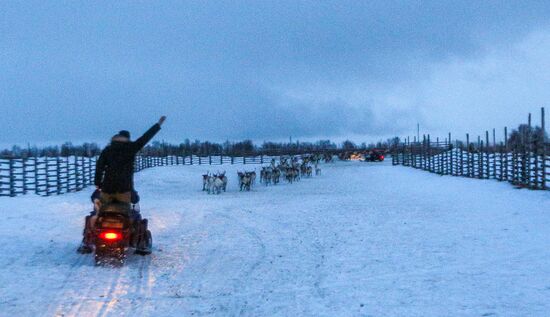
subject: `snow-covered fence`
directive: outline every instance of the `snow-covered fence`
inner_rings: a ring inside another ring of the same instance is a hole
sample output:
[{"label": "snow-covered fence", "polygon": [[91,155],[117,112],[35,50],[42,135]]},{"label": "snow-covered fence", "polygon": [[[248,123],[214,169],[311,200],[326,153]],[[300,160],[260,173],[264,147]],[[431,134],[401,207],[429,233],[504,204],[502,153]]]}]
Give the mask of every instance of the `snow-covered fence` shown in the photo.
[{"label": "snow-covered fence", "polygon": [[[39,157],[17,158],[0,158],[0,196],[16,196],[31,193],[43,196],[57,195],[66,193],[79,191],[93,184],[97,157],[70,156],[68,157]],[[280,159],[280,157],[262,155],[234,157],[230,156],[165,156],[161,157],[145,156],[137,156],[135,163],[135,172],[151,167],[177,165],[211,165],[234,164],[262,164],[269,163],[272,158]]]},{"label": "snow-covered fence", "polygon": [[[402,165],[424,170],[442,175],[448,175],[482,179],[495,179],[499,181],[507,181],[519,187],[534,189],[550,190],[550,145],[547,141],[545,130],[544,107],[541,112],[541,126],[537,133],[520,133],[518,138],[512,145],[509,141],[507,128],[504,129],[504,141],[496,143],[496,134],[494,128],[492,142],[491,144],[488,131],[486,131],[484,140],[479,136],[476,143],[470,142],[470,136],[466,134],[466,142],[458,141],[451,142],[451,134],[443,141],[437,139],[433,142],[428,134],[420,142],[415,139],[411,142],[407,141],[394,147],[392,154],[392,165]],[[527,131],[531,131],[531,115],[529,115],[529,122]]]},{"label": "snow-covered fence", "polygon": [[252,155],[254,156],[226,156],[220,155],[200,156],[193,155],[189,156],[166,156],[162,157],[142,156],[138,156],[136,160],[135,170],[137,172],[150,167],[176,165],[213,165],[236,164],[264,164],[268,163],[273,159],[280,160],[280,156]]},{"label": "snow-covered fence", "polygon": [[95,169],[96,157],[83,157],[71,156],[69,157],[44,157],[10,158],[0,159],[0,196],[15,196],[30,193],[45,196],[70,192],[78,191],[93,183],[93,173]]}]

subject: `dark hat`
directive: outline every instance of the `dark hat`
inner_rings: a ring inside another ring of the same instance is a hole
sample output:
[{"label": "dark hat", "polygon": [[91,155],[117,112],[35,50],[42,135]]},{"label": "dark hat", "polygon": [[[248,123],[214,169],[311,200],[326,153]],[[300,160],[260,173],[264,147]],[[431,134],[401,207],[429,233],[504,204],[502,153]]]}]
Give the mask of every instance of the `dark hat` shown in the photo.
[{"label": "dark hat", "polygon": [[122,130],[120,131],[119,131],[118,135],[126,138],[130,139],[130,132],[126,130]]}]

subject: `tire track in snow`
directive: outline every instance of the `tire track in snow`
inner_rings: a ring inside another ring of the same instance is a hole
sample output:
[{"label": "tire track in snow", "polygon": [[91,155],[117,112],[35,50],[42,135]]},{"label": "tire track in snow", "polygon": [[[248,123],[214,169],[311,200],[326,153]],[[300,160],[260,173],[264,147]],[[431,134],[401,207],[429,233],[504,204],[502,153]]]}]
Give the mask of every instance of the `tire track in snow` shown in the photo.
[{"label": "tire track in snow", "polygon": [[[133,260],[126,262],[123,267],[94,267],[91,271],[89,266],[83,265],[90,260],[90,255],[82,255],[71,265],[68,273],[61,284],[59,294],[55,297],[60,299],[51,305],[43,316],[106,316],[116,311],[116,315],[129,315],[133,313],[137,316],[143,316],[144,307],[135,304],[133,299],[150,295],[150,289],[148,281],[150,281],[149,256],[141,258],[139,262],[139,267],[136,271]],[[130,294],[127,289],[131,283],[136,285],[134,289]],[[130,295],[129,303],[120,295]],[[125,305],[116,305],[122,301]],[[136,272],[134,277],[131,272]],[[123,307],[127,305],[127,311]]]},{"label": "tire track in snow", "polygon": [[149,255],[147,256],[143,256],[140,261],[139,267],[137,271],[135,279],[132,281],[135,285],[132,292],[132,297],[129,301],[130,303],[128,304],[130,308],[127,314],[129,316],[144,316],[148,315],[147,311],[150,307],[151,289],[150,268],[151,256]]},{"label": "tire track in snow", "polygon": [[[59,300],[55,302],[50,304],[43,316],[64,316],[66,310],[67,310],[66,306],[72,306],[71,304],[66,302],[66,298],[71,298],[70,293],[74,291],[72,288],[67,287],[70,282],[73,281],[75,276],[77,272],[82,271],[82,266],[86,261],[88,257],[84,255],[80,255],[70,266],[68,271],[65,277],[61,283],[59,288],[61,296]],[[62,256],[70,256],[66,254]]]},{"label": "tire track in snow", "polygon": [[[253,277],[252,273],[262,264],[266,256],[266,247],[258,232],[254,229],[245,225],[236,218],[225,213],[229,213],[232,209],[224,209],[225,212],[208,212],[208,221],[203,222],[199,227],[194,227],[187,235],[196,244],[205,239],[218,242],[223,241],[225,233],[233,231],[243,232],[239,236],[247,237],[246,242],[252,241],[251,246],[246,248],[251,250],[257,249],[257,255],[253,258],[251,253],[248,258],[252,261],[244,262],[239,266],[234,267],[239,269],[227,273],[235,276],[234,281],[228,285],[231,290],[227,292],[223,291],[210,294],[208,292],[210,286],[208,277],[214,273],[218,272],[217,266],[224,257],[223,249],[215,246],[210,246],[197,257],[198,262],[192,263],[192,271],[188,271],[189,285],[176,285],[184,292],[176,291],[175,298],[196,301],[200,301],[197,306],[187,311],[190,315],[199,316],[220,314],[226,316],[238,316],[246,313],[247,299],[251,292],[247,291],[247,281]],[[221,219],[223,225],[212,230],[212,219]],[[167,300],[167,298],[155,298],[155,300]]]},{"label": "tire track in snow", "polygon": [[233,286],[233,290],[239,290],[239,294],[233,294],[230,299],[228,315],[233,316],[241,316],[246,313],[248,303],[246,293],[247,286],[251,284],[246,282],[252,278],[252,273],[266,260],[266,247],[264,242],[261,238],[256,229],[245,225],[235,217],[230,215],[231,211],[230,208],[225,208],[225,213],[216,212],[214,215],[220,217],[231,220],[233,224],[238,225],[255,243],[257,254],[252,264],[248,268],[241,271]]},{"label": "tire track in snow", "polygon": [[[119,274],[115,271],[105,271],[108,270],[115,270],[120,268],[114,267],[105,267],[103,268],[95,268],[103,270],[100,272],[88,272],[88,277],[93,278],[93,281],[89,281],[84,284],[84,288],[79,287],[75,287],[75,289],[83,290],[83,292],[79,291],[79,299],[76,303],[72,303],[66,312],[61,315],[66,316],[103,316],[110,311],[117,299],[113,295],[126,275],[126,271],[122,271],[122,274]],[[100,285],[106,287],[103,289],[99,288]],[[98,293],[102,293],[102,295],[98,295]]]},{"label": "tire track in snow", "polygon": [[111,272],[118,277],[112,283],[99,310],[96,312],[95,316],[101,317],[113,314],[125,316],[147,316],[146,310],[150,307],[149,299],[151,296],[151,291],[152,287],[150,269],[151,256],[129,255],[129,258],[122,268],[112,268],[116,270],[121,269],[121,275],[116,271]]}]

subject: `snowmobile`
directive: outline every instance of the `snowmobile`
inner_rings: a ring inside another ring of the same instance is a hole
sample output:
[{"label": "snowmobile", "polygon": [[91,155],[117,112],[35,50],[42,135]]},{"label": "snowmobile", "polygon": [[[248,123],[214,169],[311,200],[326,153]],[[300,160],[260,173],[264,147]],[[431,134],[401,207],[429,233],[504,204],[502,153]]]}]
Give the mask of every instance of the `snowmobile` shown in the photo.
[{"label": "snowmobile", "polygon": [[91,229],[89,224],[90,216],[86,216],[86,220],[83,245],[77,250],[81,253],[91,253],[95,248],[95,261],[97,265],[109,263],[116,264],[123,264],[125,260],[127,252],[130,248],[135,249],[135,253],[141,255],[146,255],[151,253],[152,249],[152,238],[151,233],[147,228],[148,223],[147,219],[142,219],[139,213],[135,211],[131,204],[125,203],[116,202],[103,205],[98,213],[94,229]]}]

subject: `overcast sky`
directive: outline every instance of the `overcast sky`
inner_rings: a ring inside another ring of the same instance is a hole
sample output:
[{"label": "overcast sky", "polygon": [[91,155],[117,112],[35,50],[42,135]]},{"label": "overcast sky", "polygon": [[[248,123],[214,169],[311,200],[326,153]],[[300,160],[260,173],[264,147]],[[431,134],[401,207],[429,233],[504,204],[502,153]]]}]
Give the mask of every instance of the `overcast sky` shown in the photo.
[{"label": "overcast sky", "polygon": [[306,139],[325,137],[337,139],[351,137],[358,141],[374,141],[390,135],[414,135],[418,121],[423,132],[443,135],[447,132],[479,134],[491,127],[515,126],[526,119],[528,112],[536,113],[550,102],[550,1],[193,1],[103,2],[99,4],[53,1],[3,1],[0,5],[0,135],[1,144],[107,140],[120,129],[129,129],[135,137],[165,113],[169,118],[159,138],[175,142],[188,138],[219,140],[250,138],[255,140]]}]

